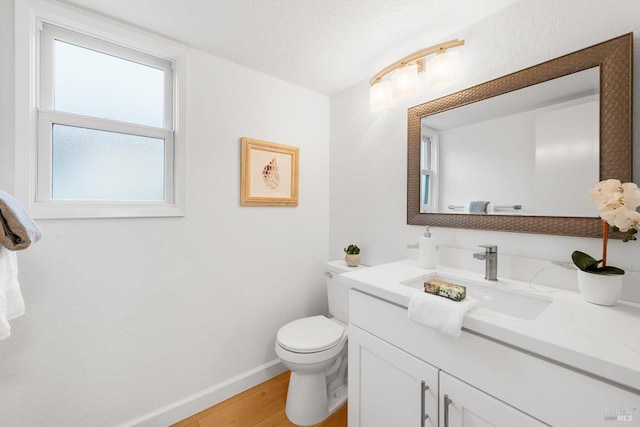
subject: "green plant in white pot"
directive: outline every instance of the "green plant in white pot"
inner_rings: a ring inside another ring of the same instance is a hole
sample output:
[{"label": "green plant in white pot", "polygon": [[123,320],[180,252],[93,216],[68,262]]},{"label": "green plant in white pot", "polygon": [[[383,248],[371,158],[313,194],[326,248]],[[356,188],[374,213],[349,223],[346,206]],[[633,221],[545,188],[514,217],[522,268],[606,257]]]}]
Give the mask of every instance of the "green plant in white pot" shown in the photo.
[{"label": "green plant in white pot", "polygon": [[573,263],[579,268],[578,275],[578,285],[580,293],[586,301],[596,304],[610,306],[615,305],[621,293],[624,270],[607,264],[607,245],[610,226],[614,231],[623,233],[623,242],[637,240],[636,235],[640,226],[640,212],[636,211],[640,203],[640,190],[635,183],[622,183],[618,180],[609,179],[600,182],[589,192],[589,196],[596,205],[600,216],[603,220],[603,234],[602,259],[598,260],[580,251],[573,251],[572,256]]},{"label": "green plant in white pot", "polygon": [[349,267],[357,267],[360,262],[360,249],[357,245],[351,244],[348,247],[344,248],[345,256],[345,261]]}]

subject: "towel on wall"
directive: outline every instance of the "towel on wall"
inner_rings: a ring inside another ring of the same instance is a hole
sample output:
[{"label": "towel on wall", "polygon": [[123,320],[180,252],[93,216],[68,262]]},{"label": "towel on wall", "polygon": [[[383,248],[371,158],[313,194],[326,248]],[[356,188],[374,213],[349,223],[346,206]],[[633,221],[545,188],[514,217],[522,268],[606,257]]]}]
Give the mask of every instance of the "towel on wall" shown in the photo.
[{"label": "towel on wall", "polygon": [[468,212],[471,213],[486,213],[487,205],[490,203],[487,201],[473,201],[469,203]]},{"label": "towel on wall", "polygon": [[25,311],[25,307],[18,280],[18,273],[17,254],[0,245],[0,341],[10,336],[11,329],[8,321],[23,315]]},{"label": "towel on wall", "polygon": [[37,242],[41,237],[41,231],[37,225],[14,197],[4,191],[0,191],[0,224],[2,228],[0,231],[0,246],[3,246],[13,251],[26,249],[33,243]]},{"label": "towel on wall", "polygon": [[455,337],[460,337],[462,325],[466,313],[478,304],[477,300],[470,297],[458,302],[442,297],[419,291],[413,294],[410,300],[408,311],[408,318],[413,321],[422,325],[431,327],[442,333]]}]

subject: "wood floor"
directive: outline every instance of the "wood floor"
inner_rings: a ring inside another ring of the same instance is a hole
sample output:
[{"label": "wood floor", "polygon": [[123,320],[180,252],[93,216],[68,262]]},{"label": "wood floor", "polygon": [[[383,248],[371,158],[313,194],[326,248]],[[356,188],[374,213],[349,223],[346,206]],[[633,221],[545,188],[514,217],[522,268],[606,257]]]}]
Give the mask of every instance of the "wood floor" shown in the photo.
[{"label": "wood floor", "polygon": [[[171,427],[282,427],[295,426],[286,419],[284,411],[287,389],[289,381],[290,372],[286,372],[216,405],[175,424]],[[347,427],[347,405],[345,405],[317,427]]]}]

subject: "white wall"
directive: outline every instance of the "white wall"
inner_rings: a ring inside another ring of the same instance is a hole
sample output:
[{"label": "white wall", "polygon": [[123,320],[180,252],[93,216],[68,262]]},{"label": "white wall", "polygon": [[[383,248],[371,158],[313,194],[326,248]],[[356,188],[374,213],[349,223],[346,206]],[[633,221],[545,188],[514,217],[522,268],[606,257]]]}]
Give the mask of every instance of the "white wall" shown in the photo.
[{"label": "white wall", "polygon": [[[369,265],[407,258],[406,243],[415,243],[422,232],[420,227],[406,225],[406,144],[407,132],[406,105],[373,114],[368,109],[368,82],[363,82],[331,98],[331,166],[330,257],[337,257],[345,243],[357,243],[362,249],[362,262]],[[423,93],[410,104],[415,105],[501,76],[633,31],[635,35],[634,44],[634,158],[635,182],[640,183],[640,117],[637,113],[640,103],[640,7],[637,0],[617,0],[613,2],[598,0],[523,0],[446,39],[457,37],[466,40],[460,51],[462,74],[460,83],[445,92]],[[512,233],[438,228],[431,231],[441,244],[472,250],[479,244],[496,243],[500,253],[552,260],[570,261],[571,252],[577,249],[598,255],[601,243],[599,239],[561,237]],[[640,271],[640,242],[626,243],[614,241],[609,244],[609,263],[630,270]],[[425,46],[441,42],[423,37]],[[482,262],[476,262],[477,270],[483,269]]]},{"label": "white wall", "polygon": [[[524,212],[537,212],[534,204],[535,154],[535,112],[525,112],[446,130],[440,133],[439,156],[440,180],[439,205],[438,212],[457,213],[448,209],[448,205],[463,206],[475,200],[482,201],[489,201],[496,205],[522,205]],[[523,212],[506,210],[501,212],[519,214]],[[504,176],[509,176],[509,181],[504,180]]]},{"label": "white wall", "polygon": [[9,0],[0,0],[0,113],[0,147],[1,151],[0,160],[0,183],[12,182],[13,177],[13,143],[14,99],[13,95],[14,85],[14,63],[13,59],[14,47],[14,27],[12,19],[13,15],[13,1]]},{"label": "white wall", "polygon": [[[599,179],[599,102],[596,94],[588,97],[545,107],[442,130],[439,134],[439,174],[438,213],[464,213],[464,209],[452,210],[448,206],[463,206],[474,200],[485,200],[499,206],[521,205],[522,209],[517,211],[502,209],[499,214],[532,215],[590,216],[597,215],[597,209],[591,200],[585,196]],[[558,184],[562,182],[562,191],[558,191]]]},{"label": "white wall", "polygon": [[[537,116],[535,123],[535,182],[534,186],[535,202],[535,212],[547,215],[576,216],[596,216],[596,206],[586,195],[595,182],[599,181],[599,125],[600,103],[596,95],[584,99],[580,100],[574,105],[565,104],[556,109],[548,109]],[[563,191],[557,191],[560,186]]]},{"label": "white wall", "polygon": [[[187,215],[183,218],[129,219],[39,220],[44,239],[19,255],[20,278],[27,309],[26,315],[12,322],[12,336],[0,344],[0,424],[8,426],[81,426],[114,425],[150,412],[276,359],[273,342],[278,328],[291,319],[327,311],[323,264],[327,261],[329,225],[329,98],[194,50],[188,51],[188,116]],[[300,205],[296,208],[240,207],[240,138],[246,136],[300,147]],[[0,188],[13,191],[13,1],[1,0],[0,9]]]}]

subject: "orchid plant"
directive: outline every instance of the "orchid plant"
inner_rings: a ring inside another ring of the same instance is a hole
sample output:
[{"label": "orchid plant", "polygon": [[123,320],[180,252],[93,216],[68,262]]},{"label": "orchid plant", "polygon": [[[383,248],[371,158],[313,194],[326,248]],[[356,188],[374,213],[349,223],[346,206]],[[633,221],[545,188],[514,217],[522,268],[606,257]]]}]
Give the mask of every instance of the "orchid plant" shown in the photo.
[{"label": "orchid plant", "polygon": [[624,274],[624,270],[607,265],[607,247],[609,227],[616,231],[623,232],[623,242],[637,240],[636,235],[640,226],[640,212],[636,211],[640,204],[640,188],[634,183],[622,183],[614,178],[599,182],[589,193],[589,197],[596,205],[600,216],[603,220],[603,242],[602,259],[598,260],[580,251],[573,251],[572,258],[575,265],[583,271],[599,274]]}]

